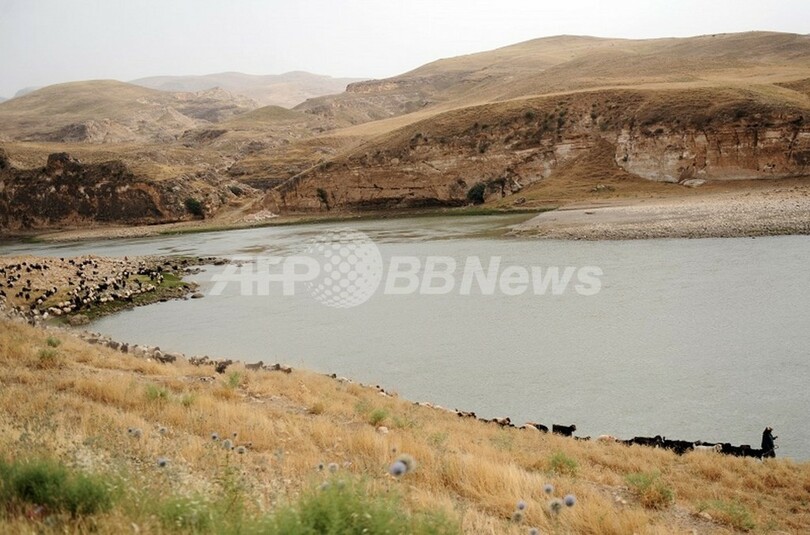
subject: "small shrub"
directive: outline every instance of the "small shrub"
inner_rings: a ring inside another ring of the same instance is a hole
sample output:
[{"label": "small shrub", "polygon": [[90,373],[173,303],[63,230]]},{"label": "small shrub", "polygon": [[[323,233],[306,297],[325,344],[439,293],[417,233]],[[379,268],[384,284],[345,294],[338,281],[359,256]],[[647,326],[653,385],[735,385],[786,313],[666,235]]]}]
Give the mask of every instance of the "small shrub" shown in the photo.
[{"label": "small shrub", "polygon": [[674,491],[660,478],[660,474],[656,472],[654,473],[635,473],[627,475],[626,479],[632,490],[643,506],[652,509],[663,509],[670,505],[674,500]]},{"label": "small shrub", "polygon": [[57,350],[51,347],[41,349],[38,353],[38,367],[42,369],[48,369],[61,367],[62,362],[60,356]]},{"label": "small shrub", "polygon": [[316,194],[319,200],[326,208],[328,211],[330,208],[328,194],[325,189],[321,188],[317,188],[316,190]]},{"label": "small shrub", "polygon": [[315,402],[309,410],[309,413],[313,415],[319,415],[324,413],[325,411],[325,406],[323,402],[319,401]]},{"label": "small shrub", "polygon": [[469,189],[467,193],[467,200],[474,204],[483,204],[485,200],[486,184],[482,182],[478,182]]},{"label": "small shrub", "polygon": [[388,416],[388,411],[380,408],[381,409],[376,409],[372,411],[369,415],[368,420],[371,425],[376,426],[380,425],[385,421]]},{"label": "small shrub", "polygon": [[189,196],[184,202],[185,207],[187,211],[196,217],[204,217],[204,209],[202,203],[198,200]]},{"label": "small shrub", "polygon": [[159,402],[168,400],[169,394],[168,390],[164,387],[153,384],[148,384],[145,388],[145,396],[148,401],[155,401]]},{"label": "small shrub", "polygon": [[227,382],[227,386],[232,389],[235,389],[239,387],[242,381],[242,374],[237,371],[233,371],[228,375]]},{"label": "small shrub", "polygon": [[704,511],[710,510],[712,517],[738,530],[745,531],[753,530],[756,526],[749,511],[742,504],[735,502],[727,502],[719,500],[714,500],[701,505],[699,510]]},{"label": "small shrub", "polygon": [[180,403],[183,407],[188,408],[192,406],[196,401],[196,395],[193,393],[184,393],[180,399]]},{"label": "small shrub", "polygon": [[47,345],[50,347],[55,348],[59,346],[61,344],[61,340],[55,337],[51,336],[49,336],[46,341]]},{"label": "small shrub", "polygon": [[24,505],[42,506],[51,511],[68,513],[74,517],[91,515],[109,510],[113,503],[113,494],[100,477],[70,471],[62,464],[46,460],[36,460],[10,464],[0,461],[0,501],[12,510]]},{"label": "small shrub", "polygon": [[549,459],[549,470],[553,473],[563,475],[575,476],[578,469],[578,463],[573,459],[561,452],[554,452]]}]

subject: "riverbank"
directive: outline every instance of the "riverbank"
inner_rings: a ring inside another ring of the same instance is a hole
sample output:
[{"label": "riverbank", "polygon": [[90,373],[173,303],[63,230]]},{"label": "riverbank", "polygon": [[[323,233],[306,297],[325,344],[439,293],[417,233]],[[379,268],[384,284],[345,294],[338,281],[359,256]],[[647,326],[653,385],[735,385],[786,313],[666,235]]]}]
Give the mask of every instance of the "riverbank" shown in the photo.
[{"label": "riverbank", "polygon": [[[810,464],[787,461],[721,457],[705,451],[678,456],[666,450],[604,442],[583,442],[556,435],[506,428],[418,404],[343,379],[296,370],[285,373],[233,364],[222,373],[182,358],[169,363],[80,339],[64,328],[33,328],[19,321],[0,320],[0,444],[8,462],[46,456],[116,481],[133,506],[117,505],[91,519],[97,533],[111,533],[137,526],[139,532],[181,532],[196,518],[207,519],[196,532],[221,532],[220,522],[240,521],[243,527],[337,478],[367,481],[370,496],[401,496],[400,512],[444,517],[466,533],[526,533],[531,526],[550,533],[721,533],[756,530],[803,532],[810,526],[810,512],[803,506],[810,479]],[[48,510],[31,515],[0,515],[0,528],[13,531],[56,530],[77,520],[48,518]],[[402,476],[392,476],[388,470],[402,453],[415,459],[416,469]],[[175,516],[155,513],[149,506],[149,495],[174,505]],[[239,518],[220,518],[217,507],[223,503],[238,504]],[[576,504],[554,513],[553,500],[574,495]]]},{"label": "riverbank", "polygon": [[660,199],[620,200],[574,205],[539,215],[526,222],[513,227],[511,234],[551,239],[570,240],[614,240],[668,238],[752,237],[794,234],[810,235],[810,186],[796,186],[753,193],[719,193],[699,197]]},{"label": "riverbank", "polygon": [[508,209],[470,206],[457,208],[445,208],[425,210],[417,209],[355,213],[348,212],[264,217],[260,214],[254,218],[248,216],[237,219],[227,217],[222,219],[188,221],[153,225],[131,226],[120,226],[108,225],[80,228],[29,231],[7,236],[8,240],[55,243],[90,240],[137,238],[170,235],[187,234],[297,225],[330,224],[347,224],[365,221],[430,217],[462,217],[518,215],[524,214],[528,216],[554,209],[553,206],[527,209]]},{"label": "riverbank", "polygon": [[536,215],[527,221],[512,228],[511,234],[549,239],[578,240],[614,240],[671,238],[748,237],[810,233],[810,181],[798,179],[751,184],[749,190],[731,189],[716,184],[704,186],[705,192],[687,191],[678,195],[643,197],[614,197],[599,194],[591,201],[544,203],[535,199],[531,208],[510,206],[502,204],[434,209],[417,209],[355,213],[333,212],[318,214],[277,215],[264,212],[240,217],[228,216],[211,220],[200,220],[144,226],[103,226],[26,232],[9,237],[13,239],[40,242],[65,242],[87,240],[133,238],[233,230],[278,226],[320,224],[347,224],[363,221],[423,217],[503,215]]}]

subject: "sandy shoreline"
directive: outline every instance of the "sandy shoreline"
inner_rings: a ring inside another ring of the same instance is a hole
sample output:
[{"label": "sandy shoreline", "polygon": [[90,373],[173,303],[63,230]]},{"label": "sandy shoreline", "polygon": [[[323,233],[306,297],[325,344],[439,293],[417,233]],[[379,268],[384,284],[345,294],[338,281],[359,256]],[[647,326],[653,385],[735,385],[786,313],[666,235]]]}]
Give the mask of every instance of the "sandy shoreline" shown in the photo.
[{"label": "sandy shoreline", "polygon": [[606,202],[599,205],[573,206],[541,214],[512,228],[511,234],[551,239],[613,240],[671,238],[746,237],[798,234],[810,234],[810,188],[795,187],[765,192],[716,194],[702,197]]}]

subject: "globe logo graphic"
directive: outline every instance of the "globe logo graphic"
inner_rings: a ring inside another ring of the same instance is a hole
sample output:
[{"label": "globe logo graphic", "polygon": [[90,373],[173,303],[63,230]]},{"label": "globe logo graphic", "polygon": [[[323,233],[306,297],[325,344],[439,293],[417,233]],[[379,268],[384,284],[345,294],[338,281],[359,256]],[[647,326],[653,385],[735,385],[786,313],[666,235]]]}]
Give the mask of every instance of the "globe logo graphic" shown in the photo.
[{"label": "globe logo graphic", "polygon": [[307,255],[314,259],[320,266],[320,273],[315,279],[307,283],[307,289],[314,299],[326,305],[337,308],[350,308],[366,302],[376,291],[382,279],[383,273],[383,263],[382,256],[378,248],[366,234],[349,229],[336,229],[325,233],[312,240],[306,251]]}]

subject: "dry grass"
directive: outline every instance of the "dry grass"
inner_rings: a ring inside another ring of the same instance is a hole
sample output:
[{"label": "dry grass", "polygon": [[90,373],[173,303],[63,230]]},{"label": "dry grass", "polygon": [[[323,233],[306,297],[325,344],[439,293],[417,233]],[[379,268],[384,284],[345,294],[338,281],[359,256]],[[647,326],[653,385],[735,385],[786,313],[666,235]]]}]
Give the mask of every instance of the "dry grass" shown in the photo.
[{"label": "dry grass", "polygon": [[[291,375],[232,368],[238,375],[215,376],[210,368],[198,368],[185,363],[164,366],[87,344],[59,331],[50,333],[5,321],[0,326],[0,448],[11,458],[48,454],[91,471],[126,473],[131,484],[157,493],[204,494],[217,487],[223,465],[234,465],[257,510],[270,510],[319,481],[318,463],[338,463],[341,471],[365,477],[379,493],[395,487],[404,493],[408,508],[415,510],[442,510],[459,521],[466,533],[524,533],[533,525],[543,532],[562,533],[723,533],[742,529],[804,531],[810,528],[810,465],[781,460],[761,461],[692,454],[680,458],[666,451],[612,444],[588,443],[534,432],[500,428],[378,394],[376,390],[297,370]],[[655,502],[661,509],[651,509],[628,487],[627,476],[640,473],[658,474],[674,495],[674,504]],[[420,466],[400,482],[387,475],[387,467],[401,451],[412,455]],[[555,515],[548,512],[547,482],[554,485],[556,497],[574,493],[578,504]],[[126,523],[125,514],[118,508],[95,519],[99,533],[115,533]],[[228,453],[210,439],[212,431],[224,437],[237,432],[236,443],[253,442],[247,455]],[[40,353],[44,348],[58,351],[60,368],[42,366]],[[25,520],[0,521],[0,531],[31,530]],[[509,520],[519,499],[528,503],[520,526]],[[170,471],[160,472],[154,463],[159,456],[169,459]],[[143,429],[143,438],[136,440],[126,434],[129,427]],[[379,434],[369,420],[388,425],[390,433]],[[706,511],[712,520],[698,515]]]}]

